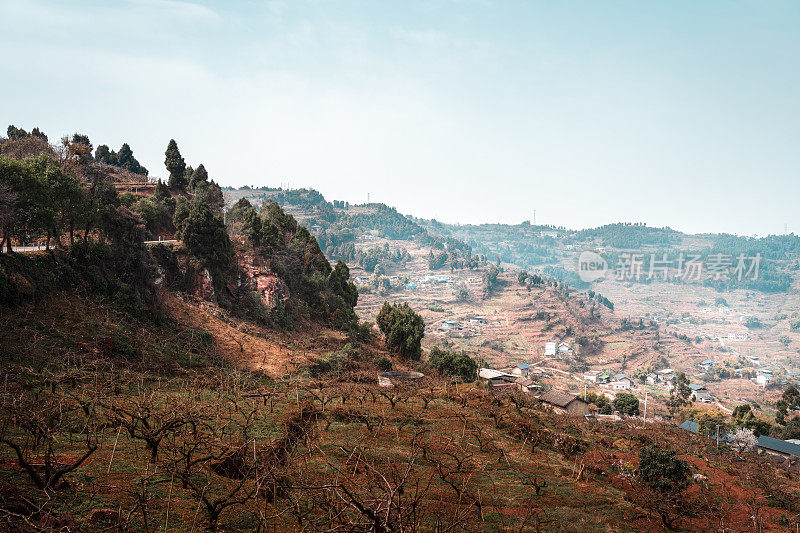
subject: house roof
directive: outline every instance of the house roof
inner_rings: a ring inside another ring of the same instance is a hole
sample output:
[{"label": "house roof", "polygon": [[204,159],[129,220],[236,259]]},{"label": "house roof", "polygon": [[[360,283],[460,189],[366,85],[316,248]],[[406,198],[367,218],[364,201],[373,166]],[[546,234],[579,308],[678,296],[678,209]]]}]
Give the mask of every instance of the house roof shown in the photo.
[{"label": "house roof", "polygon": [[618,374],[615,376],[614,377],[616,381],[621,381],[622,379],[626,379],[632,381],[631,378],[630,378],[624,374]]},{"label": "house roof", "polygon": [[543,402],[554,405],[558,407],[564,408],[572,402],[577,400],[585,403],[583,399],[574,394],[564,391],[552,389],[539,396],[539,399]]},{"label": "house roof", "polygon": [[681,424],[678,427],[692,433],[697,434],[699,430],[699,424],[696,422],[690,420],[686,420]]},{"label": "house roof", "polygon": [[696,384],[690,384],[689,387],[691,390],[696,391],[703,390],[707,390],[705,386]]},{"label": "house roof", "polygon": [[517,366],[515,367],[525,370],[523,369],[528,369],[530,368],[530,364],[526,363],[520,363],[514,366]]},{"label": "house roof", "polygon": [[534,387],[534,386],[538,387],[530,378],[524,377],[518,377],[515,381],[515,383],[525,387]]},{"label": "house roof", "polygon": [[800,445],[763,435],[758,437],[758,445],[763,448],[774,451],[790,455],[800,456]]},{"label": "house roof", "polygon": [[492,369],[485,368],[481,368],[479,372],[479,377],[485,379],[493,379],[506,377],[510,378],[514,378],[516,377],[505,372],[500,371]]},{"label": "house roof", "polygon": [[668,369],[665,369],[657,371],[657,373],[662,374],[673,373],[675,372],[671,369],[667,368]]}]

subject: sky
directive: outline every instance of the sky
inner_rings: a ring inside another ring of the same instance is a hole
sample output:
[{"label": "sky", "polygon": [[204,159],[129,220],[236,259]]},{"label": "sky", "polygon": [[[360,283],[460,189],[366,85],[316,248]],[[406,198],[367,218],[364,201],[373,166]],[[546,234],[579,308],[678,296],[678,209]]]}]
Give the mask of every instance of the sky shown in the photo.
[{"label": "sky", "polygon": [[800,230],[800,1],[626,1],[358,0],[190,1],[168,0],[88,1],[0,0],[0,122],[29,130],[37,125],[53,139],[78,131],[116,150],[126,141],[153,176],[165,177],[164,150],[173,137],[189,165],[203,164],[220,185],[311,187],[333,200],[384,202],[407,214],[454,223],[521,222],[536,216],[536,223],[579,228],[623,221],[670,227],[689,232],[726,232],[759,236]]}]

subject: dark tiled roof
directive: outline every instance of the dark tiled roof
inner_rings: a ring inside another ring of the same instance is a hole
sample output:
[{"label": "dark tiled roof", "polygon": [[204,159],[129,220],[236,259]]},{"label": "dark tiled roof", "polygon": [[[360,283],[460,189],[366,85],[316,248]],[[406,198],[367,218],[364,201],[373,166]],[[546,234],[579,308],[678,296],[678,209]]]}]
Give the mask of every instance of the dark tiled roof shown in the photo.
[{"label": "dark tiled roof", "polygon": [[568,392],[553,389],[542,394],[539,398],[542,401],[559,407],[564,408],[569,404],[576,399],[582,402],[584,401],[576,395]]},{"label": "dark tiled roof", "polygon": [[800,456],[800,445],[763,435],[758,437],[758,445],[763,448],[782,453],[791,455]]}]

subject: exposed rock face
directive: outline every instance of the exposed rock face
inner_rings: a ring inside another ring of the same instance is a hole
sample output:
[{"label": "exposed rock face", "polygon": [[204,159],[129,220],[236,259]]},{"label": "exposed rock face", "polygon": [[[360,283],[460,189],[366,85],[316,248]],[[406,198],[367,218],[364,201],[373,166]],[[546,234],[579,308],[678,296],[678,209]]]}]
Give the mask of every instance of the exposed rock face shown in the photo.
[{"label": "exposed rock face", "polygon": [[[226,286],[228,292],[233,295],[243,291],[258,292],[268,310],[272,310],[281,302],[289,300],[290,292],[286,283],[274,273],[264,261],[249,254],[237,254],[239,267]],[[210,271],[206,267],[199,271],[193,265],[186,254],[178,254],[178,265],[181,272],[186,278],[188,291],[197,298],[217,303],[217,296],[214,286],[214,280]]]},{"label": "exposed rock face", "polygon": [[258,292],[261,296],[267,308],[271,310],[280,302],[284,302],[289,299],[289,290],[285,282],[277,276],[268,268],[263,266],[255,265],[251,262],[245,262],[242,266],[245,278],[244,282],[249,286],[250,290]]},{"label": "exposed rock face", "polygon": [[213,283],[213,279],[210,272],[207,268],[203,268],[197,289],[199,297],[205,300],[216,302],[216,296]]}]

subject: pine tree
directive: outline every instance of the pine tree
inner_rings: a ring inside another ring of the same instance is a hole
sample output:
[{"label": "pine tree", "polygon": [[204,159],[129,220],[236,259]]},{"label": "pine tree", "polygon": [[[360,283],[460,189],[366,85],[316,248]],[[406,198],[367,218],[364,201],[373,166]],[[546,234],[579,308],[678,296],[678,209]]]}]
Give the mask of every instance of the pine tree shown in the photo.
[{"label": "pine tree", "polygon": [[207,182],[209,177],[207,172],[203,164],[200,164],[197,169],[193,171],[189,183],[189,189],[193,191],[197,187],[199,183],[203,182]]},{"label": "pine tree", "polygon": [[175,140],[171,139],[165,152],[165,165],[170,174],[169,179],[169,187],[173,189],[185,190],[187,185],[187,181],[184,174],[186,167],[185,161],[181,155]]}]

